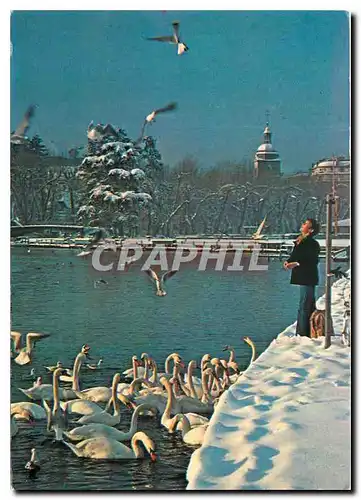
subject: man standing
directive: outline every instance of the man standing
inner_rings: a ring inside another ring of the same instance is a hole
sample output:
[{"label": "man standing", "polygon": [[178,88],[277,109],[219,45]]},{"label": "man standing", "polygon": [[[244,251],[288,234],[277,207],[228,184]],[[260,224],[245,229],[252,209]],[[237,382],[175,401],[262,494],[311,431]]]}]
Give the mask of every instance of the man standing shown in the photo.
[{"label": "man standing", "polygon": [[300,285],[300,297],[297,322],[296,334],[304,336],[310,336],[310,318],[312,313],[315,309],[315,286],[318,285],[318,261],[320,250],[320,244],[313,238],[319,231],[319,223],[314,219],[308,218],[301,226],[301,233],[295,241],[293,250],[290,256],[283,265],[284,269],[288,270],[292,270],[291,279],[291,284]]}]

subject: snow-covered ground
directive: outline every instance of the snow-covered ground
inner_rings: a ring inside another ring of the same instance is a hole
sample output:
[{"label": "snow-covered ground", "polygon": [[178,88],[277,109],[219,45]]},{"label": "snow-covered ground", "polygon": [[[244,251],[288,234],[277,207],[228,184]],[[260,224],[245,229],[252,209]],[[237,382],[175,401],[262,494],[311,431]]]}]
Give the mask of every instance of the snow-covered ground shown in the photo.
[{"label": "snow-covered ground", "polygon": [[[349,490],[351,485],[351,395],[350,380],[351,350],[342,344],[340,335],[343,322],[344,298],[350,296],[350,281],[343,278],[334,283],[332,291],[332,312],[335,335],[330,348],[324,349],[324,338],[313,339],[295,336],[295,323],[281,333],[238,380],[222,396],[213,415],[202,446],[192,454],[187,473],[188,489],[241,490]],[[317,301],[317,308],[324,309],[324,296]]]}]

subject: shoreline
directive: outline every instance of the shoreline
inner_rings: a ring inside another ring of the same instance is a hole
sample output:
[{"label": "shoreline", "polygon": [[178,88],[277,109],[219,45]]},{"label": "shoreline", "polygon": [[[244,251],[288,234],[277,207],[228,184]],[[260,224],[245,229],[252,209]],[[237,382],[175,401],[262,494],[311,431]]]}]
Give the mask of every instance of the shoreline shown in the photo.
[{"label": "shoreline", "polygon": [[[213,415],[202,446],[193,453],[187,470],[188,490],[346,490],[351,489],[351,385],[350,381],[351,349],[342,344],[340,334],[342,327],[343,299],[351,282],[343,278],[332,285],[332,314],[335,333],[330,348],[323,349],[324,337],[313,339],[295,336],[295,322],[278,335],[257,359],[221,397]],[[324,306],[324,295],[318,299],[316,306],[321,310]]]}]

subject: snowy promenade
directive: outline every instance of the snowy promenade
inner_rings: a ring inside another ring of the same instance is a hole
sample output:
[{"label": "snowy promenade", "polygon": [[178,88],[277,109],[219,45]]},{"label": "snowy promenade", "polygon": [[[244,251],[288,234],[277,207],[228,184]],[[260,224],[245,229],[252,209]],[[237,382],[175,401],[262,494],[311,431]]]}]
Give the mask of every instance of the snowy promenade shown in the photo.
[{"label": "snowy promenade", "polygon": [[[328,350],[323,349],[324,338],[314,339],[294,336],[295,323],[282,332],[228,391],[223,394],[216,408],[202,446],[193,453],[187,472],[188,489],[239,490],[348,490],[351,485],[351,388],[350,378],[351,350],[341,343],[340,335],[343,321],[344,295],[349,297],[350,281],[342,279],[334,283],[332,291],[332,314],[336,338],[332,336],[332,345]],[[317,301],[317,308],[324,309],[324,296]]]}]

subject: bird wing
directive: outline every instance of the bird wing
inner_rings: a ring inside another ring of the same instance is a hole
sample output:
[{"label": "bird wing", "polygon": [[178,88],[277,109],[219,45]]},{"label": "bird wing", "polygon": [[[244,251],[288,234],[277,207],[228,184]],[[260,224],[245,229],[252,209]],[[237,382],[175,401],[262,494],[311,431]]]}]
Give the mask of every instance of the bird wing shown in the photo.
[{"label": "bird wing", "polygon": [[179,22],[175,21],[172,24],[174,32],[175,37],[178,39],[179,39]]},{"label": "bird wing", "polygon": [[175,42],[174,37],[175,36],[161,36],[159,37],[154,37],[148,38],[146,39],[152,41],[169,42]]},{"label": "bird wing", "polygon": [[171,102],[173,103],[170,103],[164,107],[159,109],[155,110],[155,114],[163,113],[166,112],[175,110],[177,107],[177,103],[175,102]]},{"label": "bird wing", "polygon": [[20,136],[24,136],[30,124],[30,120],[34,115],[35,109],[35,105],[32,105],[28,107],[28,108],[21,123],[19,125],[15,131],[14,135]]},{"label": "bird wing", "polygon": [[32,348],[35,342],[43,338],[49,337],[51,335],[47,334],[44,334],[32,332],[29,332],[26,337],[26,343],[27,351],[29,352]]},{"label": "bird wing", "polygon": [[21,338],[22,334],[19,332],[15,331],[11,331],[11,337],[14,343],[14,348],[15,350],[19,350],[21,347]]},{"label": "bird wing", "polygon": [[179,271],[176,270],[172,270],[167,272],[162,276],[162,283],[169,279],[173,276]]},{"label": "bird wing", "polygon": [[157,282],[159,282],[159,278],[155,271],[152,269],[150,268],[146,270],[145,271],[151,279],[152,279]]}]

